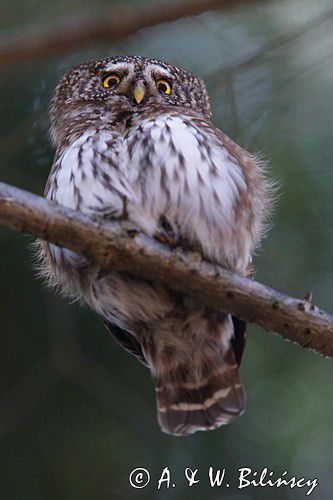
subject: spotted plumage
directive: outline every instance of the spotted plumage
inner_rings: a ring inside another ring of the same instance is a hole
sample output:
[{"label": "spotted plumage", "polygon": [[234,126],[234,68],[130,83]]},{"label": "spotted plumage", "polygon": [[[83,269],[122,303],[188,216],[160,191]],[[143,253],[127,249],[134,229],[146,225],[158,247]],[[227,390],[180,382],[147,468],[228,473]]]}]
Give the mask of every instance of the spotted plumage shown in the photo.
[{"label": "spotted plumage", "polygon": [[[57,150],[45,192],[46,197],[68,207],[93,215],[98,214],[106,218],[127,218],[141,231],[170,245],[182,244],[200,251],[205,258],[242,274],[247,274],[251,261],[251,256],[262,235],[264,218],[269,207],[267,184],[255,159],[212,125],[208,95],[202,81],[186,71],[156,60],[140,57],[115,57],[84,64],[73,69],[60,81],[51,106],[51,135]],[[156,381],[156,392],[159,424],[164,431],[176,435],[187,435],[199,430],[212,429],[232,421],[244,411],[245,398],[238,371],[245,343],[245,323],[224,312],[211,309],[191,298],[123,272],[100,273],[98,268],[73,252],[41,242],[41,252],[45,274],[66,292],[85,301],[98,313],[119,343],[149,367]]]}]

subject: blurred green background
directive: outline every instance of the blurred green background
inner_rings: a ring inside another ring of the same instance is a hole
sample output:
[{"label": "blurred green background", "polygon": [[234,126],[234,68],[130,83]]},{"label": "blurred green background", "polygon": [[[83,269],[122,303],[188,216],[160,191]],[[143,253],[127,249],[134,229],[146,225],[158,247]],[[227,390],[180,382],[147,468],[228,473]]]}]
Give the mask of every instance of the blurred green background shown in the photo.
[{"label": "blurred green background", "polygon": [[[231,426],[181,439],[161,434],[156,421],[153,385],[147,370],[119,348],[92,312],[57,296],[36,277],[30,245],[32,239],[0,227],[1,398],[0,403],[0,499],[155,499],[218,498],[235,499],[305,498],[307,489],[269,488],[237,489],[238,467],[249,467],[260,472],[266,466],[278,476],[287,469],[288,475],[320,480],[311,498],[328,499],[333,497],[333,363],[251,325],[241,373],[248,395],[247,413]],[[14,64],[0,70],[0,138],[1,180],[41,194],[51,165],[53,152],[48,139],[48,103],[60,75],[74,63],[115,54],[138,54],[159,58],[186,68],[205,79],[211,96],[215,123],[239,143],[253,152],[260,152],[269,163],[269,175],[278,180],[281,186],[271,230],[255,259],[258,279],[299,298],[311,289],[316,305],[333,312],[333,91],[333,1],[291,0],[211,12],[146,29],[117,44],[93,43],[87,50],[41,61]],[[37,31],[71,15],[101,14],[114,3],[109,0],[81,1],[8,0],[0,4],[0,27],[3,39],[30,29]],[[144,467],[150,470],[151,482],[144,490],[130,488],[127,477],[134,467]],[[208,483],[207,467],[226,468],[231,487],[211,488]],[[165,466],[170,467],[175,488],[157,490],[157,480]],[[199,468],[200,483],[189,488],[183,474],[185,467]],[[141,5],[156,6],[157,1],[127,2],[140,15]]]}]

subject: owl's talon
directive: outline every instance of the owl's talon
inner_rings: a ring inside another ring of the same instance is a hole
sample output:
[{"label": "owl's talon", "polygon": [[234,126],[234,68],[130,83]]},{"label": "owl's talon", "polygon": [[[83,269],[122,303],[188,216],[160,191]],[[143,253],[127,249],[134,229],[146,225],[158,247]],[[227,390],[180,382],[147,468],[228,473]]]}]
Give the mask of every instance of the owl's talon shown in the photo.
[{"label": "owl's talon", "polygon": [[167,244],[172,248],[176,248],[179,244],[179,236],[174,230],[170,223],[169,223],[165,217],[162,217],[160,222],[161,230],[160,232],[155,235],[155,239],[161,243],[163,244]]}]

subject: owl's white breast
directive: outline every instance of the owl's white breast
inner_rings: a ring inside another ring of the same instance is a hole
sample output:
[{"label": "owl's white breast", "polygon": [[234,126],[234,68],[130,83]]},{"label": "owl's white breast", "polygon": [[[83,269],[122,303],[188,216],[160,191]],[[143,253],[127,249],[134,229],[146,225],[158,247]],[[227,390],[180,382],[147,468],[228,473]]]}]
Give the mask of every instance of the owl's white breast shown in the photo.
[{"label": "owl's white breast", "polygon": [[253,243],[251,233],[244,228],[237,228],[236,211],[242,193],[246,192],[247,187],[241,167],[222,144],[211,128],[200,126],[189,117],[165,114],[154,119],[143,120],[138,127],[134,127],[126,138],[125,163],[128,169],[127,176],[139,202],[138,209],[133,212],[133,219],[151,235],[158,229],[157,223],[162,213],[189,240],[200,244],[206,256],[234,269],[243,270],[248,264]]},{"label": "owl's white breast", "polygon": [[167,113],[154,118],[142,119],[123,136],[112,129],[88,130],[57,157],[52,175],[56,181],[47,196],[66,206],[91,214],[97,213],[109,217],[121,216],[124,208],[123,201],[126,197],[129,218],[151,237],[159,230],[160,217],[164,215],[180,234],[191,242],[199,244],[207,257],[225,266],[243,272],[248,265],[256,236],[245,215],[239,216],[242,197],[247,190],[246,182],[241,166],[220,141],[211,127],[188,116]]}]

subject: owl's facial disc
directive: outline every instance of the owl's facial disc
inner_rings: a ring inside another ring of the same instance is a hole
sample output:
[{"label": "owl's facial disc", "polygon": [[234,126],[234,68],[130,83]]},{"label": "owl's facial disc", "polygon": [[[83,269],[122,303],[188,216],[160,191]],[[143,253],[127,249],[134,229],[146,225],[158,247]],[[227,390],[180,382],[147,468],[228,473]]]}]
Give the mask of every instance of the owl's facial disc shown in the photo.
[{"label": "owl's facial disc", "polygon": [[[98,109],[102,109],[102,102],[108,110],[126,109],[135,112],[141,111],[148,112],[152,109],[158,108],[175,107],[197,111],[209,119],[211,118],[208,96],[203,82],[192,74],[182,69],[157,60],[138,56],[117,56],[107,59],[87,62],[70,70],[60,81],[52,106],[52,119],[64,119],[63,104],[75,106],[77,104],[84,107],[87,103],[91,106],[98,102]],[[68,106],[69,113],[72,108]]]},{"label": "owl's facial disc", "polygon": [[130,101],[136,105],[143,105],[152,98],[155,101],[162,103],[166,97],[171,94],[174,81],[174,77],[169,70],[157,64],[145,64],[142,62],[132,63],[117,61],[119,62],[111,62],[100,68],[103,71],[99,78],[103,88],[110,97],[118,95],[127,97]]},{"label": "owl's facial disc", "polygon": [[168,95],[171,93],[172,87],[170,80],[166,78],[162,78],[158,76],[149,75],[147,79],[143,78],[136,81],[132,84],[130,91],[130,97],[136,104],[140,104],[145,98],[154,97],[161,95]]}]

